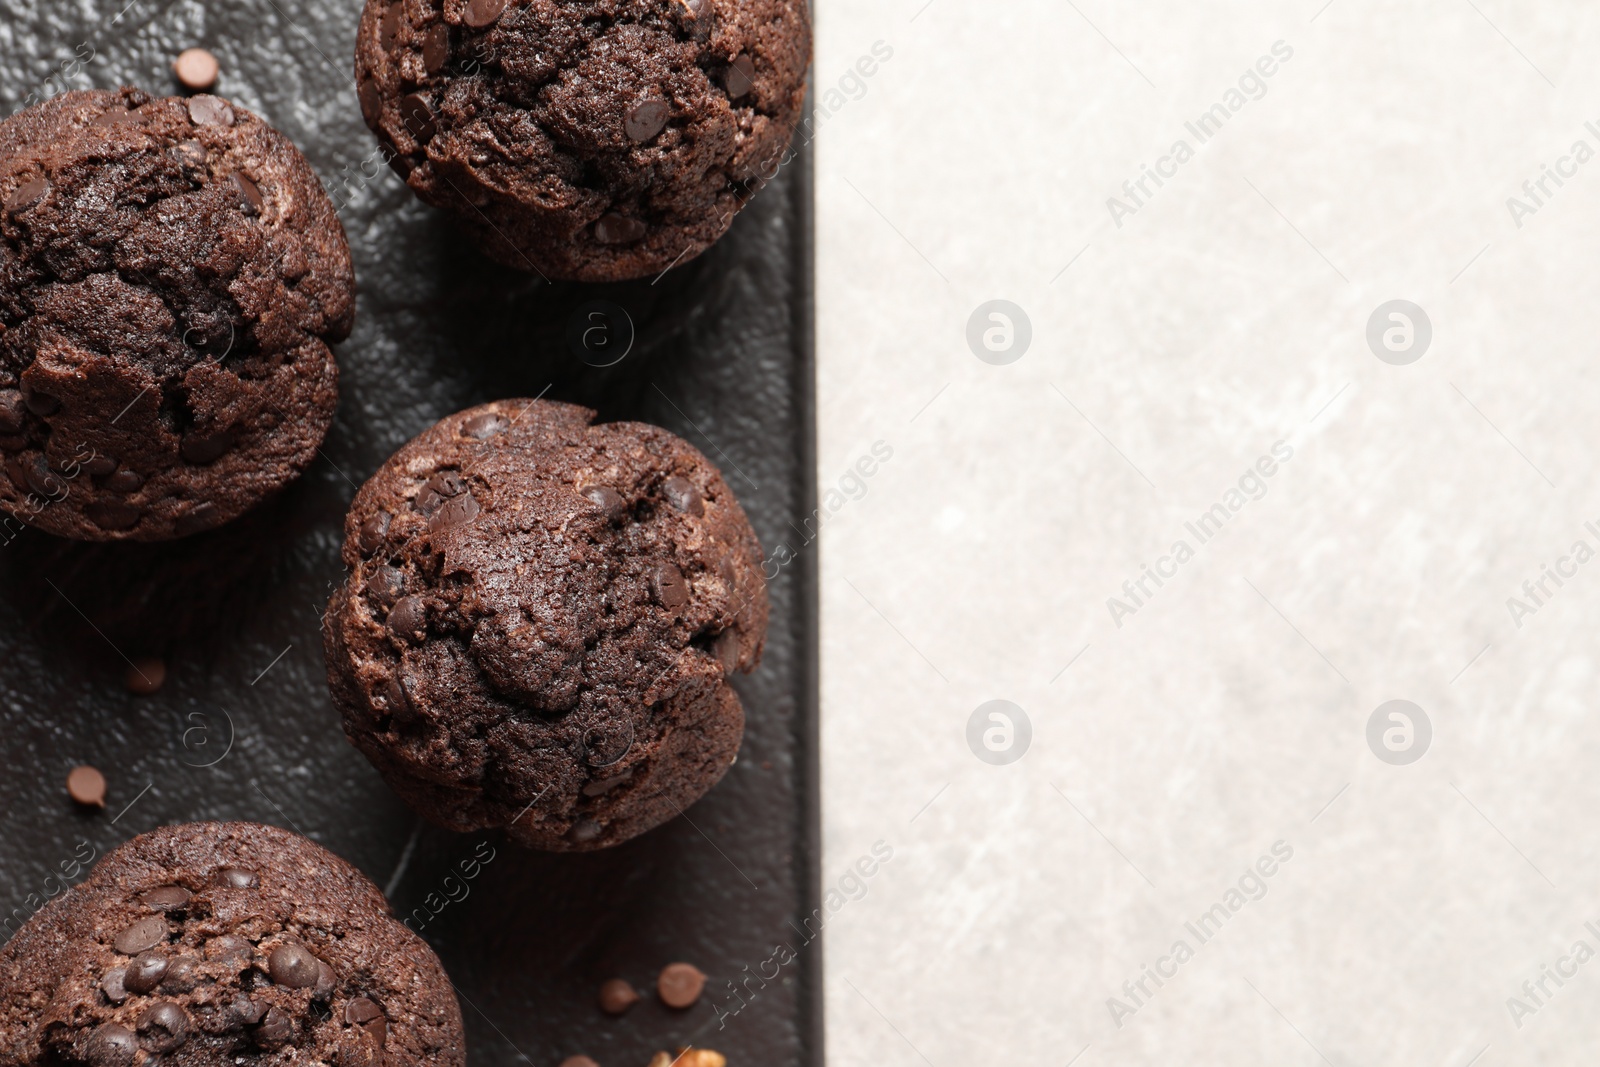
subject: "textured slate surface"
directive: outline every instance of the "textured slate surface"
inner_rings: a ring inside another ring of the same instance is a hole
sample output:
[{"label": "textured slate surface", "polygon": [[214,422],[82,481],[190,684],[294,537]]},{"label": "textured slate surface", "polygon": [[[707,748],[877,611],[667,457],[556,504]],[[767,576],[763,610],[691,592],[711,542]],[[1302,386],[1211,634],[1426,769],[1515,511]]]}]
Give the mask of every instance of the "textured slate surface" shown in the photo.
[{"label": "textured slate surface", "polygon": [[[820,1062],[819,948],[796,932],[815,906],[814,558],[804,551],[772,581],[773,621],[764,667],[738,684],[750,719],[744,750],[725,781],[684,819],[604,855],[550,856],[519,851],[497,835],[457,836],[421,826],[342,737],[325,688],[318,615],[337,580],[339,523],[355,488],[390,452],[441,415],[490,398],[539,395],[597,406],[604,418],[641,418],[672,428],[709,454],[739,493],[769,553],[800,544],[812,503],[808,161],[789,166],[710,254],[651,283],[603,287],[553,286],[491,266],[379,166],[349,76],[358,5],[284,0],[50,2],[0,0],[0,113],[64,88],[129,84],[170,93],[170,57],[196,43],[218,54],[224,73],[217,91],[262,115],[301,145],[336,199],[354,251],[360,292],[356,334],[339,349],[342,406],[322,457],[298,485],[257,513],[218,532],[168,546],[76,546],[29,531],[0,549],[0,911],[22,919],[90,847],[99,853],[156,824],[203,818],[246,818],[299,829],[367,871],[438,950],[460,991],[472,1064],[549,1063],[582,1051],[609,1067],[643,1067],[653,1050],[692,1043],[722,1050],[734,1065]],[[619,975],[647,988],[664,962],[688,959],[712,975],[701,1005],[677,1014],[648,999],[618,1022],[593,1007],[599,981]],[[625,307],[637,328],[632,352],[614,367],[590,367],[567,346],[568,325],[596,298]],[[101,766],[112,784],[108,810],[84,816],[65,798],[64,775],[78,761]],[[167,655],[172,673],[159,696],[137,699],[121,687],[125,657]],[[722,1027],[713,1006],[736,1007],[728,981],[759,994]],[[797,953],[790,963],[768,962],[781,942]]]}]

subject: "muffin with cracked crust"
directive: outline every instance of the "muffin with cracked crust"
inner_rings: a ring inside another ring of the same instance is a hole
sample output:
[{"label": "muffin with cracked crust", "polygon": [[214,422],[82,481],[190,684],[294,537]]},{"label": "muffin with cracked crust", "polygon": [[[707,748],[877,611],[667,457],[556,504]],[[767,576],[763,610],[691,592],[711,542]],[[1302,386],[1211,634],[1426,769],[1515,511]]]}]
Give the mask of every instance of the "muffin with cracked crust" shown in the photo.
[{"label": "muffin with cracked crust", "polygon": [[175,1067],[280,1067],[316,1063],[341,1067],[464,1067],[462,1019],[448,978],[430,947],[392,916],[379,890],[352,866],[299,835],[268,826],[237,822],[171,825],[137,837],[102,858],[88,878],[39,910],[0,952],[0,1067],[131,1067],[158,1063]]},{"label": "muffin with cracked crust", "polygon": [[391,154],[390,162],[423,201],[456,214],[488,256],[508,266],[558,279],[613,281],[654,275],[701,253],[720,237],[759,186],[778,172],[801,112],[811,45],[807,0],[367,0],[358,35],[356,65],[362,114]]},{"label": "muffin with cracked crust", "polygon": [[744,711],[727,678],[755,668],[763,648],[768,612],[760,546],[745,514],[718,472],[697,450],[663,429],[640,423],[594,424],[594,412],[568,404],[510,399],[446,417],[396,453],[358,493],[347,518],[344,557],[350,575],[333,598],[323,624],[330,683],[347,735],[419,814],[458,832],[504,826],[519,843],[548,850],[590,850],[617,844],[672,818],[708,791],[732,764],[742,737]]},{"label": "muffin with cracked crust", "polygon": [[315,456],[337,406],[337,372],[329,345],[349,335],[354,313],[354,278],[344,231],[308,162],[285,137],[243,109],[211,95],[161,99],[127,88],[66,93],[0,122],[0,507],[17,521],[73,539],[157,541],[196,533],[233,519],[297,477]]}]

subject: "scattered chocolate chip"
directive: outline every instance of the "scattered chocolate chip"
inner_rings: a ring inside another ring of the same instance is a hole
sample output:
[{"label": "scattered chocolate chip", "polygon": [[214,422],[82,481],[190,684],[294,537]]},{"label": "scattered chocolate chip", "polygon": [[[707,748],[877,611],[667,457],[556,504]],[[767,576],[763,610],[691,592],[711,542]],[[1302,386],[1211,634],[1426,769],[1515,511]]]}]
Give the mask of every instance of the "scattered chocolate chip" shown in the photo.
[{"label": "scattered chocolate chip", "polygon": [[168,912],[183,909],[191,898],[190,892],[181,886],[167,885],[150,890],[140,897],[140,902],[153,911]]},{"label": "scattered chocolate chip", "polygon": [[53,471],[43,456],[35,455],[24,462],[23,469],[25,481],[34,493],[47,497],[57,497],[65,491],[65,482]]},{"label": "scattered chocolate chip", "polygon": [[583,795],[592,797],[602,795],[631,780],[633,773],[631,768],[622,774],[614,777],[589,782],[582,789]]},{"label": "scattered chocolate chip", "polygon": [[102,992],[112,1004],[121,1004],[127,999],[128,995],[124,982],[126,967],[116,967],[106,973],[102,978],[99,986]]},{"label": "scattered chocolate chip", "polygon": [[261,1021],[267,1010],[267,1005],[240,993],[231,1003],[229,1009],[232,1015],[245,1025],[253,1025]]},{"label": "scattered chocolate chip", "polygon": [[149,994],[159,985],[169,969],[169,962],[166,957],[156,952],[144,952],[135,958],[127,967],[123,982],[127,991],[138,994]]},{"label": "scattered chocolate chip", "polygon": [[317,976],[313,989],[313,995],[316,999],[326,1002],[331,996],[337,984],[337,976],[332,966],[321,960],[317,960]]},{"label": "scattered chocolate chip", "polygon": [[133,121],[136,116],[132,111],[118,107],[101,113],[92,121],[91,126],[102,128],[112,128]]},{"label": "scattered chocolate chip", "polygon": [[397,37],[402,13],[402,4],[398,2],[391,5],[385,10],[380,22],[380,42],[386,50],[391,49]]},{"label": "scattered chocolate chip", "polygon": [[500,416],[490,413],[479,413],[466,420],[461,427],[461,433],[479,440],[486,440],[503,432],[509,428],[509,422]]},{"label": "scattered chocolate chip", "polygon": [[264,208],[264,199],[256,183],[242,173],[236,172],[232,176],[232,180],[242,197],[245,213],[251,216],[258,216]]},{"label": "scattered chocolate chip", "polygon": [[163,990],[174,993],[185,993],[194,989],[200,982],[202,977],[197,959],[187,956],[180,956],[170,962],[161,986]]},{"label": "scattered chocolate chip", "polygon": [[641,221],[614,213],[608,213],[600,218],[595,225],[595,239],[603,244],[616,245],[633,243],[644,237],[647,232],[647,226]]},{"label": "scattered chocolate chip", "polygon": [[272,980],[275,984],[291,988],[310,988],[316,984],[319,976],[319,960],[304,946],[296,942],[287,942],[274,949],[268,957],[268,969]]},{"label": "scattered chocolate chip", "polygon": [[644,101],[634,106],[626,115],[624,124],[625,132],[629,139],[635,142],[642,143],[649,141],[658,135],[665,127],[670,116],[670,106],[666,101],[656,99]]},{"label": "scattered chocolate chip", "polygon": [[358,100],[363,118],[370,127],[376,127],[382,115],[383,94],[376,82],[372,80],[363,80],[358,87]]},{"label": "scattered chocolate chip", "polygon": [[4,202],[4,210],[6,214],[14,216],[36,205],[43,200],[50,190],[50,183],[42,178],[33,178],[16,189]]},{"label": "scattered chocolate chip", "polygon": [[366,997],[357,997],[347,1004],[344,1015],[345,1021],[352,1025],[359,1027],[369,1034],[380,1049],[386,1045],[387,1021],[383,1011],[376,1003]]},{"label": "scattered chocolate chip", "polygon": [[704,515],[704,501],[701,492],[688,479],[675,475],[666,479],[662,486],[663,494],[671,506],[678,511],[699,517]]},{"label": "scattered chocolate chip", "polygon": [[193,140],[185,140],[174,146],[169,153],[177,162],[187,170],[195,173],[202,172],[206,167],[209,157],[207,149],[200,142]]},{"label": "scattered chocolate chip", "polygon": [[109,500],[92,502],[84,507],[84,515],[99,528],[109,531],[122,531],[130,529],[137,525],[143,516],[143,511],[137,507],[122,501]]},{"label": "scattered chocolate chip", "polygon": [[67,790],[72,800],[81,805],[105,808],[107,784],[102,772],[91,766],[84,765],[75,767],[70,771],[67,780]]},{"label": "scattered chocolate chip", "polygon": [[395,636],[415,644],[420,643],[425,639],[427,630],[427,615],[425,602],[421,596],[411,595],[400,599],[390,611],[386,621],[390,630]]},{"label": "scattered chocolate chip", "polygon": [[206,958],[223,960],[232,959],[248,959],[252,954],[252,946],[248,941],[235,935],[225,934],[208,940],[205,945]]},{"label": "scattered chocolate chip", "polygon": [[435,473],[426,484],[425,488],[444,498],[456,497],[466,492],[468,488],[467,482],[457,470],[446,470]]},{"label": "scattered chocolate chip", "polygon": [[755,84],[755,65],[748,55],[741,54],[732,61],[724,75],[724,87],[730,99],[737,100],[751,92]]},{"label": "scattered chocolate chip", "polygon": [[255,1034],[256,1041],[264,1046],[269,1047],[279,1046],[286,1043],[293,1037],[294,1031],[292,1019],[285,1013],[276,1007],[272,1007],[266,1013]]},{"label": "scattered chocolate chip", "polygon": [[601,836],[603,828],[598,822],[587,818],[580,818],[573,826],[569,832],[570,839],[579,844],[591,842]]},{"label": "scattered chocolate chip", "polygon": [[124,955],[135,956],[164,943],[168,934],[168,927],[165,919],[158,916],[152,916],[137,921],[120,932],[116,937],[113,944],[115,951]]},{"label": "scattered chocolate chip", "polygon": [[217,81],[220,71],[220,64],[214,55],[202,48],[191,48],[183,51],[174,60],[173,69],[178,81],[184,88],[194,91],[210,89]]},{"label": "scattered chocolate chip", "polygon": [[259,880],[255,872],[240,868],[227,868],[216,873],[214,881],[220,886],[241,889],[255,888],[259,884]]},{"label": "scattered chocolate chip", "polygon": [[90,1067],[132,1067],[139,1048],[137,1036],[133,1031],[114,1023],[105,1023],[98,1027],[87,1043],[87,1053]]},{"label": "scattered chocolate chip", "polygon": [[740,642],[737,629],[728,629],[717,635],[712,644],[712,651],[726,674],[733,674],[738,666],[740,655]]},{"label": "scattered chocolate chip", "polygon": [[174,522],[174,531],[180,536],[188,536],[210,528],[215,525],[217,509],[210,501],[203,501],[178,516]]},{"label": "scattered chocolate chip", "polygon": [[30,411],[41,417],[47,417],[57,412],[61,406],[61,400],[49,394],[25,388],[23,393],[25,404]]},{"label": "scattered chocolate chip", "polygon": [[384,689],[384,699],[389,713],[398,721],[404,725],[413,722],[418,718],[415,709],[399,676],[394,674],[386,681]]},{"label": "scattered chocolate chip", "polygon": [[424,71],[430,76],[439,73],[448,63],[451,53],[449,27],[443,23],[437,23],[428,30],[424,37],[423,50]]},{"label": "scattered chocolate chip", "polygon": [[659,973],[657,984],[657,992],[663,1003],[672,1008],[682,1009],[690,1007],[699,999],[706,982],[706,975],[690,963],[676,962],[668,965]]},{"label": "scattered chocolate chip", "polygon": [[469,0],[462,17],[464,23],[474,29],[483,29],[495,23],[502,15],[507,5],[507,0]]},{"label": "scattered chocolate chip", "polygon": [[136,695],[152,695],[160,690],[165,682],[167,672],[165,662],[158,658],[142,658],[134,661],[129,667],[124,678],[126,687]]},{"label": "scattered chocolate chip", "polygon": [[449,499],[432,516],[429,523],[431,532],[441,532],[468,524],[480,514],[481,508],[470,492]]},{"label": "scattered chocolate chip", "polygon": [[25,421],[25,406],[20,391],[13,389],[0,389],[0,434],[15,434],[23,428]]},{"label": "scattered chocolate chip", "polygon": [[218,97],[206,94],[201,94],[190,98],[187,104],[188,114],[195,125],[210,125],[233,126],[235,122],[235,115],[230,105]]},{"label": "scattered chocolate chip", "polygon": [[652,592],[658,603],[670,610],[677,611],[689,602],[689,592],[684,578],[680,570],[670,562],[658,566],[651,572],[650,583]]},{"label": "scattered chocolate chip", "polygon": [[608,522],[618,523],[627,515],[628,509],[626,500],[614,489],[602,486],[593,486],[583,490],[584,497],[601,509]]},{"label": "scattered chocolate chip", "polygon": [[118,464],[115,458],[97,453],[82,464],[82,470],[93,477],[102,477],[111,473],[116,470]]},{"label": "scattered chocolate chip", "polygon": [[402,98],[399,103],[399,111],[401,119],[409,133],[419,142],[426,142],[432,139],[437,129],[433,112],[428,102],[421,94],[413,93]]},{"label": "scattered chocolate chip", "polygon": [[234,435],[231,428],[203,432],[193,431],[184,435],[180,449],[181,454],[186,462],[197,465],[206,465],[212,463],[226,453],[234,444]]},{"label": "scattered chocolate chip", "polygon": [[641,999],[638,993],[628,981],[618,978],[614,978],[606,981],[601,985],[598,998],[601,1009],[606,1013],[612,1015],[621,1015]]},{"label": "scattered chocolate chip", "polygon": [[119,493],[131,493],[136,491],[144,485],[144,477],[136,472],[124,469],[113,473],[105,482],[106,489]]},{"label": "scattered chocolate chip", "polygon": [[384,564],[374,569],[365,586],[367,595],[380,606],[390,607],[405,593],[405,574],[401,571]]},{"label": "scattered chocolate chip", "polygon": [[356,538],[358,550],[364,555],[370,555],[382,546],[392,519],[387,512],[380,511],[369,518],[358,528]]},{"label": "scattered chocolate chip", "polygon": [[167,1001],[159,1001],[147,1008],[138,1018],[137,1029],[144,1038],[145,1045],[151,1052],[162,1053],[169,1052],[181,1046],[188,1036],[189,1018],[179,1006]]}]

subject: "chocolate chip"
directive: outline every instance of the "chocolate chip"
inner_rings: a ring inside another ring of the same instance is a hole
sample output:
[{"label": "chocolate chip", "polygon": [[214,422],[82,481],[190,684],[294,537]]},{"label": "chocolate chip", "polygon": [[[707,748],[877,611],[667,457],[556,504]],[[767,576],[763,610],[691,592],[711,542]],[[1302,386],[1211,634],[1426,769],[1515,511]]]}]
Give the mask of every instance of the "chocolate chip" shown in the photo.
[{"label": "chocolate chip", "polygon": [[730,99],[737,100],[751,92],[755,84],[755,65],[748,55],[741,54],[732,61],[724,75],[724,87]]},{"label": "chocolate chip", "polygon": [[672,1008],[683,1009],[692,1006],[700,996],[706,983],[706,975],[691,964],[676,962],[668,965],[659,973],[657,984],[657,992],[663,1003]]},{"label": "chocolate chip", "polygon": [[490,413],[480,413],[466,420],[461,427],[461,433],[479,440],[486,440],[503,432],[509,428],[509,422],[500,416]]},{"label": "chocolate chip", "polygon": [[253,1025],[259,1022],[266,1013],[267,1005],[242,994],[234,998],[229,1007],[231,1014],[241,1022],[248,1025]]},{"label": "chocolate chip", "polygon": [[101,991],[112,1004],[122,1004],[128,996],[124,982],[126,967],[117,967],[107,972],[102,978],[100,984]]},{"label": "chocolate chip", "polygon": [[87,1043],[87,1052],[89,1067],[132,1067],[139,1048],[137,1037],[133,1031],[114,1023],[106,1023],[97,1028]]},{"label": "chocolate chip", "polygon": [[137,525],[143,516],[142,509],[122,501],[96,501],[85,506],[84,515],[99,528],[109,531],[122,531],[130,529]]},{"label": "chocolate chip", "polygon": [[176,517],[174,521],[174,531],[180,536],[188,536],[210,528],[216,524],[217,508],[210,502],[204,500]]},{"label": "chocolate chip", "polygon": [[467,482],[458,471],[451,470],[439,471],[427,482],[425,487],[442,497],[449,498],[458,496],[466,492],[468,488]]},{"label": "chocolate chip", "polygon": [[23,461],[24,477],[29,487],[37,494],[47,497],[57,497],[65,491],[66,483],[52,470],[43,456],[37,455]]},{"label": "chocolate chip", "polygon": [[61,406],[61,401],[52,395],[24,387],[24,403],[35,415],[46,417],[57,412]]},{"label": "chocolate chip", "polygon": [[0,434],[14,434],[21,430],[25,422],[25,407],[21,392],[14,389],[0,389]]},{"label": "chocolate chip", "polygon": [[144,1038],[145,1047],[156,1053],[170,1052],[183,1044],[189,1033],[189,1018],[179,1006],[167,1001],[159,1001],[149,1007],[138,1017],[137,1028]]},{"label": "chocolate chip", "polygon": [[384,685],[384,699],[388,711],[396,720],[403,724],[414,722],[418,717],[415,709],[398,674],[390,677]]},{"label": "chocolate chip", "polygon": [[205,945],[206,958],[223,960],[232,959],[248,959],[252,954],[252,946],[248,941],[235,935],[225,934],[208,940]]},{"label": "chocolate chip", "polygon": [[611,488],[602,486],[593,486],[583,490],[584,497],[600,508],[607,521],[614,523],[620,522],[628,513],[627,503],[620,493]]},{"label": "chocolate chip", "polygon": [[405,592],[405,576],[402,571],[385,565],[381,565],[373,571],[365,586],[367,595],[379,605],[385,607],[391,607]]},{"label": "chocolate chip", "polygon": [[72,800],[80,805],[104,808],[107,789],[106,781],[102,773],[92,766],[83,765],[72,768],[67,779],[67,790]]},{"label": "chocolate chip", "polygon": [[380,22],[380,42],[385,50],[391,49],[397,37],[402,13],[402,3],[394,3],[385,10]]},{"label": "chocolate chip", "polygon": [[650,578],[651,590],[658,603],[670,610],[677,611],[689,602],[689,593],[684,577],[679,569],[671,563],[658,565],[651,573]]},{"label": "chocolate chip", "polygon": [[661,100],[647,100],[636,105],[626,114],[624,126],[626,135],[634,142],[643,143],[656,137],[666,125],[670,115],[670,104]]},{"label": "chocolate chip", "polygon": [[183,458],[189,463],[197,465],[208,465],[224,455],[234,444],[234,434],[231,428],[207,431],[192,431],[183,437],[180,449]]},{"label": "chocolate chip", "polygon": [[210,125],[233,126],[235,122],[235,115],[230,105],[225,101],[215,96],[207,94],[199,94],[188,99],[187,106],[189,115],[194,125]]},{"label": "chocolate chip", "polygon": [[294,1035],[293,1021],[287,1014],[276,1007],[272,1007],[266,1013],[255,1034],[256,1041],[266,1047],[279,1046],[288,1042]]},{"label": "chocolate chip", "polygon": [[102,477],[115,471],[118,465],[116,460],[112,457],[100,454],[96,454],[82,464],[83,471],[94,477]]},{"label": "chocolate chip", "polygon": [[704,501],[701,492],[688,479],[675,475],[665,480],[662,486],[662,492],[671,506],[678,511],[699,517],[704,515]]},{"label": "chocolate chip", "polygon": [[225,887],[241,889],[255,888],[259,883],[259,879],[253,871],[239,868],[227,868],[218,872],[214,877],[216,884]]},{"label": "chocolate chip", "polygon": [[168,927],[165,919],[158,916],[152,916],[140,920],[127,927],[116,936],[113,946],[116,952],[124,955],[135,956],[164,943],[168,934]]},{"label": "chocolate chip", "polygon": [[582,789],[583,795],[592,797],[603,795],[630,780],[633,774],[632,768],[620,775],[602,780],[592,781],[586,784]]},{"label": "chocolate chip", "polygon": [[158,658],[146,657],[135,660],[124,674],[125,687],[137,695],[148,696],[158,692],[164,684],[167,672],[165,662]]},{"label": "chocolate chip", "polygon": [[132,493],[141,488],[145,480],[143,476],[134,471],[123,469],[112,474],[105,482],[105,487],[112,492],[123,493]]},{"label": "chocolate chip", "polygon": [[352,1025],[364,1027],[376,1020],[384,1018],[384,1014],[381,1008],[371,999],[364,997],[356,997],[347,1003],[344,1013],[345,1021]]},{"label": "chocolate chip", "polygon": [[115,108],[103,112],[94,119],[91,125],[100,128],[112,128],[133,121],[136,117],[134,113],[124,108]]},{"label": "chocolate chip", "polygon": [[444,68],[448,62],[451,54],[449,27],[442,22],[431,27],[424,37],[423,52],[424,67],[427,74],[432,75],[436,74]]},{"label": "chocolate chip", "polygon": [[287,942],[274,949],[268,957],[268,969],[272,980],[275,984],[291,988],[311,988],[318,982],[320,962],[305,946],[295,942]]},{"label": "chocolate chip", "polygon": [[256,183],[242,173],[235,172],[231,178],[242,198],[245,214],[252,216],[258,216],[264,208],[264,199]]},{"label": "chocolate chip", "polygon": [[317,960],[317,976],[313,989],[313,995],[315,999],[326,1002],[331,996],[337,984],[337,975],[332,966],[321,960]]},{"label": "chocolate chip", "polygon": [[151,992],[159,985],[169,969],[169,962],[165,956],[155,952],[144,952],[137,957],[127,967],[123,982],[126,990],[132,993],[147,994]]},{"label": "chocolate chip", "polygon": [[168,912],[182,909],[191,898],[190,892],[181,886],[167,885],[146,892],[140,898],[140,902],[152,910],[160,912]]},{"label": "chocolate chip", "polygon": [[614,978],[603,983],[600,988],[598,998],[601,1009],[609,1015],[620,1015],[624,1013],[641,999],[639,995],[629,982],[619,978]]},{"label": "chocolate chip", "polygon": [[50,190],[50,183],[42,178],[35,178],[26,182],[15,190],[4,202],[4,210],[6,214],[14,216],[36,205],[43,200]]},{"label": "chocolate chip", "polygon": [[469,492],[449,499],[430,519],[430,531],[441,532],[468,524],[480,514],[481,509],[475,498]]},{"label": "chocolate chip", "polygon": [[202,978],[197,960],[188,956],[180,956],[170,962],[165,976],[162,982],[162,990],[174,993],[185,993],[193,990],[200,982]]},{"label": "chocolate chip", "polygon": [[376,127],[382,115],[383,94],[381,90],[374,80],[363,80],[358,86],[358,101],[363,118],[370,127]]},{"label": "chocolate chip", "polygon": [[507,0],[469,0],[462,17],[464,23],[473,29],[483,29],[495,23],[501,16],[507,5]]},{"label": "chocolate chip", "polygon": [[580,818],[573,826],[569,832],[570,840],[580,844],[592,842],[601,836],[603,828],[598,822],[587,818]]},{"label": "chocolate chip", "polygon": [[209,159],[208,150],[199,142],[191,139],[180,142],[169,150],[169,154],[183,167],[187,170],[195,172],[203,171]]},{"label": "chocolate chip", "polygon": [[400,599],[390,611],[386,621],[390,630],[395,636],[418,645],[426,638],[427,617],[426,606],[422,596],[410,595]]},{"label": "chocolate chip", "polygon": [[616,245],[633,243],[644,237],[647,232],[647,226],[641,221],[614,213],[608,213],[600,218],[595,225],[595,239],[603,244]]},{"label": "chocolate chip", "polygon": [[737,669],[741,652],[740,642],[737,629],[728,629],[717,635],[712,644],[712,651],[722,667],[725,674],[732,674]]},{"label": "chocolate chip", "polygon": [[437,129],[435,117],[429,103],[421,94],[413,93],[402,98],[399,103],[399,111],[401,119],[409,133],[419,142],[426,142],[432,139]]},{"label": "chocolate chip", "polygon": [[389,513],[381,511],[367,518],[357,530],[356,541],[358,550],[364,555],[370,555],[382,546],[392,520]]}]

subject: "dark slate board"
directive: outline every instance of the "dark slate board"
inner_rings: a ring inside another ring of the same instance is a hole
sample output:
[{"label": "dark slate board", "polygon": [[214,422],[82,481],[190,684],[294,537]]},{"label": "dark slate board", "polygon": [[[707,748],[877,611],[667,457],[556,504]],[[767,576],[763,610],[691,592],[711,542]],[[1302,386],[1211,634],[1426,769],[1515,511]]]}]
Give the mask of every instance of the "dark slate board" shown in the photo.
[{"label": "dark slate board", "polygon": [[[204,45],[222,59],[220,93],[253,110],[298,142],[333,193],[353,247],[360,290],[356,334],[339,349],[342,407],[321,459],[283,496],[224,530],[167,546],[79,546],[28,531],[0,549],[0,915],[25,918],[80,858],[166,822],[245,818],[297,829],[364,869],[436,948],[458,987],[475,1067],[527,1062],[546,1067],[582,1051],[609,1067],[644,1067],[653,1052],[687,1043],[722,1050],[736,1067],[821,1063],[820,947],[799,932],[819,902],[815,685],[815,559],[803,532],[813,508],[809,154],[783,170],[710,253],[651,282],[612,286],[551,285],[492,266],[375,162],[375,143],[361,122],[349,71],[359,4],[280,0],[0,0],[0,114],[63,89],[134,84],[156,93],[175,92],[168,63],[183,46]],[[336,581],[341,518],[356,488],[393,450],[442,415],[490,399],[538,394],[669,427],[705,451],[739,494],[770,554],[797,552],[772,582],[773,617],[764,666],[739,684],[749,722],[741,758],[718,789],[678,821],[608,853],[567,857],[523,852],[496,834],[458,836],[421,825],[344,740],[326,692],[318,617]],[[648,990],[660,965],[683,958],[712,976],[700,1006],[674,1014],[649,997],[620,1021],[603,1018],[593,1002],[600,981],[619,975]],[[591,366],[568,346],[569,325],[596,299],[625,307],[636,326],[632,351],[614,367]],[[105,813],[75,812],[63,789],[67,769],[82,761],[105,769],[112,789]],[[121,686],[125,657],[167,655],[170,681],[155,698],[134,698]],[[759,994],[726,1020],[730,980]],[[770,961],[780,943],[798,955],[782,966]]]}]

